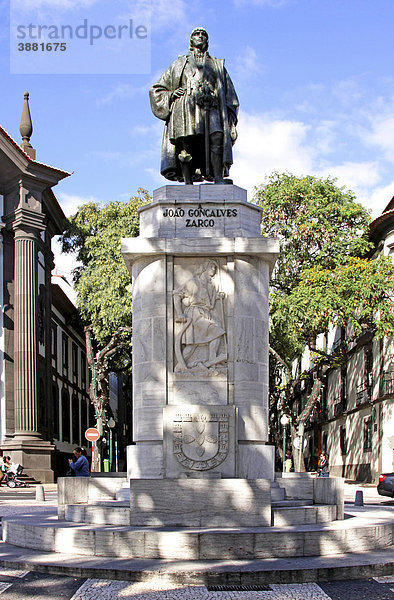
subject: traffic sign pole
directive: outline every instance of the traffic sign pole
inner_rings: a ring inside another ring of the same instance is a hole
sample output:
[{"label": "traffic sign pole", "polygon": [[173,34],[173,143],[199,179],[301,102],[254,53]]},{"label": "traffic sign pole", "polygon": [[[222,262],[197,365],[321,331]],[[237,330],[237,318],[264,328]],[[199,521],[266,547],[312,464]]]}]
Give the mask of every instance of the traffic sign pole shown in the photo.
[{"label": "traffic sign pole", "polygon": [[100,471],[100,465],[96,463],[98,463],[98,455],[96,441],[101,437],[98,429],[94,427],[90,427],[85,432],[85,436],[86,440],[92,442],[92,455],[91,468],[91,472],[96,472]]}]

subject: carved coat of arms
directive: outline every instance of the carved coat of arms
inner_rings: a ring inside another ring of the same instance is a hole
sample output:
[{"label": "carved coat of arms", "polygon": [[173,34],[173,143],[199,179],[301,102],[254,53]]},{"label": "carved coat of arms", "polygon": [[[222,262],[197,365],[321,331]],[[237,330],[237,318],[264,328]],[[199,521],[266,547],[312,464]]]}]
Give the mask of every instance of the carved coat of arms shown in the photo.
[{"label": "carved coat of arms", "polygon": [[186,413],[176,415],[173,421],[173,454],[181,465],[192,470],[203,471],[215,468],[219,465],[227,458],[229,450],[229,415],[224,413],[215,412],[209,413],[186,414]]}]

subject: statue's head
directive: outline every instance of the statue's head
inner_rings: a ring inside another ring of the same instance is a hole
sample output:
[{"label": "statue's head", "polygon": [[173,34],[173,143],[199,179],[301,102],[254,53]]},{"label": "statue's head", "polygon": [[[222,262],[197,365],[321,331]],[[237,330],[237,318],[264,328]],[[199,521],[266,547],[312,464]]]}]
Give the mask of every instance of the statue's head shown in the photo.
[{"label": "statue's head", "polygon": [[190,50],[197,48],[197,49],[205,52],[208,48],[208,43],[209,39],[207,31],[201,27],[197,27],[193,29],[190,35],[190,42],[189,46]]},{"label": "statue's head", "polygon": [[218,264],[213,260],[211,259],[201,264],[200,266],[197,270],[197,275],[201,275],[204,273],[209,273],[207,274],[211,277],[215,277],[214,276],[218,270]]}]

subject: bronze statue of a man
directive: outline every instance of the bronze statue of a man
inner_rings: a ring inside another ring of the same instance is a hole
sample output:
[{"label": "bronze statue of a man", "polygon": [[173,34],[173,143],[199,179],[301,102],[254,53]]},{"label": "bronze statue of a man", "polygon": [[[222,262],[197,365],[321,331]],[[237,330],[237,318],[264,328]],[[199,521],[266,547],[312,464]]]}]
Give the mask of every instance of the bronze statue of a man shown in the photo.
[{"label": "bronze statue of a man", "polygon": [[228,175],[229,169],[232,163],[232,147],[237,137],[236,128],[239,103],[233,84],[224,66],[224,60],[211,57],[208,52],[208,35],[205,29],[198,27],[192,31],[190,38],[190,50],[188,55],[180,56],[163,74],[150,90],[150,99],[152,111],[155,116],[165,121],[165,126],[162,145],[161,174],[169,180],[183,181],[187,184],[204,180],[225,183],[224,177]]}]

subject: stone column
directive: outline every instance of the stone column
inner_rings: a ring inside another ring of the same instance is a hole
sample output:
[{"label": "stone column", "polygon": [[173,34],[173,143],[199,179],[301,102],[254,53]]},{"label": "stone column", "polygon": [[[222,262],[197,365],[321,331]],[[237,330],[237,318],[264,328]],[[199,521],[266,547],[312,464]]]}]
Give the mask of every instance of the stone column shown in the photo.
[{"label": "stone column", "polygon": [[14,349],[14,431],[13,438],[5,440],[1,448],[4,454],[10,454],[14,461],[23,465],[26,473],[33,474],[36,479],[45,482],[53,482],[53,472],[51,468],[51,455],[54,445],[44,440],[38,430],[38,359],[39,355],[38,340],[38,250],[41,232],[45,230],[44,215],[41,211],[40,194],[36,189],[34,195],[23,186],[18,197],[19,205],[7,220],[9,228],[14,232]]},{"label": "stone column", "polygon": [[37,380],[37,362],[38,358],[37,321],[37,241],[36,232],[27,228],[15,230],[15,288],[14,355],[14,389],[15,433],[14,440],[21,439],[42,439],[37,430],[37,403],[38,399]]}]

